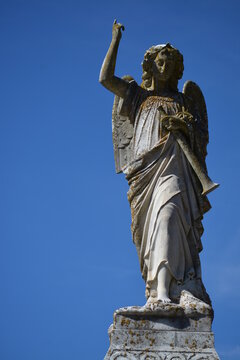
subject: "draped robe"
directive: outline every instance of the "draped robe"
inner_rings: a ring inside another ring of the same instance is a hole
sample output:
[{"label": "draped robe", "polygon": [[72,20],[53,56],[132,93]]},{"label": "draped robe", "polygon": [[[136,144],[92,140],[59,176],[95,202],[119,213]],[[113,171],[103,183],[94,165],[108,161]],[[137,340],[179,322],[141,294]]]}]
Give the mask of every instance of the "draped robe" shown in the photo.
[{"label": "draped robe", "polygon": [[[201,280],[201,269],[199,257],[199,253],[202,249],[201,238],[203,230],[201,221],[204,213],[210,208],[207,198],[201,196],[201,185],[172,133],[163,134],[160,125],[158,107],[162,107],[167,115],[173,115],[182,110],[183,105],[187,111],[188,107],[184,94],[177,92],[170,97],[157,96],[152,92],[144,90],[132,81],[127,95],[123,102],[122,113],[128,116],[134,126],[133,137],[131,141],[132,155],[132,162],[125,167],[124,172],[129,183],[128,199],[131,207],[133,240],[137,249],[142,275],[146,284],[146,295],[149,296],[154,282],[156,282],[159,270],[163,263],[167,266],[176,285],[183,284],[192,279]],[[197,132],[194,128],[188,133],[193,147]],[[198,290],[197,297],[205,297]],[[201,290],[203,286],[201,281]]]}]

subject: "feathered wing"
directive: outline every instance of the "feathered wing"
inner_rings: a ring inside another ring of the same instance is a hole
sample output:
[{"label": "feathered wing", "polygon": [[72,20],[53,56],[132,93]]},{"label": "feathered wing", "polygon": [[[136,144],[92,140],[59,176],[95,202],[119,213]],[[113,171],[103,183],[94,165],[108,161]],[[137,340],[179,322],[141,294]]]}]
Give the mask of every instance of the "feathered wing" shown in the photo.
[{"label": "feathered wing", "polygon": [[189,104],[191,114],[194,116],[195,121],[194,128],[195,137],[194,142],[194,151],[199,160],[207,172],[205,159],[207,154],[207,145],[209,141],[207,108],[204,97],[200,88],[197,84],[191,81],[188,81],[184,83],[183,92],[186,99]]},{"label": "feathered wing", "polygon": [[[130,120],[128,116],[121,114],[121,111],[123,103],[123,99],[115,95],[112,112],[112,131],[114,152],[115,168],[117,173],[121,173],[126,165],[130,162],[131,156],[131,140],[133,136],[133,125]],[[129,82],[133,80],[133,78],[129,76],[124,76],[123,79]]]}]

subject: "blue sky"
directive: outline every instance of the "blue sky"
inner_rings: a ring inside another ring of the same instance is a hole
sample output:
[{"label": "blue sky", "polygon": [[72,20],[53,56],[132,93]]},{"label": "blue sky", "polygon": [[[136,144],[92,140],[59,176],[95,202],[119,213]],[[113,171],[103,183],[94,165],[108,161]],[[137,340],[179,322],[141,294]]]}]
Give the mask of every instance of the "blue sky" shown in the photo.
[{"label": "blue sky", "polygon": [[223,360],[236,360],[240,358],[239,319],[240,235],[239,206],[240,161],[239,142],[239,68],[240,56],[239,1],[189,1],[135,0],[109,1],[35,0],[0,0],[0,42],[1,46],[0,67],[0,214],[1,220],[0,241],[0,360],[55,360],[103,359],[109,345],[107,330],[112,321],[113,312],[118,307],[144,304],[144,284],[141,278],[136,252],[130,233],[130,212],[126,194],[128,187],[123,175],[115,175],[111,134],[111,113],[113,96],[98,84],[99,70],[111,39],[112,23],[115,17],[125,25],[115,73],[120,76],[130,73],[139,83],[141,78],[141,63],[145,50],[154,44],[170,42],[184,54],[185,71],[179,87],[188,79],[197,82],[203,91],[208,106],[210,140],[207,162],[210,176],[222,186],[209,196],[213,209],[205,216],[203,241],[204,249],[201,255],[204,283],[212,299],[215,312],[213,327],[217,351]]}]

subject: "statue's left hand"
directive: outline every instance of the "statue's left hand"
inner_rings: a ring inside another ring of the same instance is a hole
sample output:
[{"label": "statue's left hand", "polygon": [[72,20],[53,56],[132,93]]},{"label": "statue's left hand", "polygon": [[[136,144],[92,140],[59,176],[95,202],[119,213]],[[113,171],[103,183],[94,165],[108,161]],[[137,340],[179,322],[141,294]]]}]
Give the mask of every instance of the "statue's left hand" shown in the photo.
[{"label": "statue's left hand", "polygon": [[186,120],[182,115],[176,114],[178,115],[172,116],[167,116],[162,119],[163,120],[162,123],[163,127],[164,127],[169,131],[180,131],[184,133],[184,134],[188,136],[189,134],[188,122]]},{"label": "statue's left hand", "polygon": [[184,120],[177,117],[170,117],[168,120],[168,126],[167,124],[166,129],[170,131],[183,130],[187,130],[187,125],[185,121]]}]

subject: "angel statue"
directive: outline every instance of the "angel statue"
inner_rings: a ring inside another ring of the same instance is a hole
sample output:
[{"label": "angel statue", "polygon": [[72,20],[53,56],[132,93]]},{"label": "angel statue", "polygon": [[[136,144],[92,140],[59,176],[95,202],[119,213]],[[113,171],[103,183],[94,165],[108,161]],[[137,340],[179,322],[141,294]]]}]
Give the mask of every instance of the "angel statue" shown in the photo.
[{"label": "angel statue", "polygon": [[210,300],[202,282],[199,253],[202,249],[201,236],[203,232],[202,220],[203,214],[211,208],[206,194],[219,186],[208,178],[205,160],[207,154],[208,132],[208,122],[205,101],[200,89],[192,80],[184,83],[183,92],[178,91],[178,80],[182,78],[184,67],[182,54],[169,43],[153,46],[145,52],[142,64],[143,71],[141,86],[130,76],[119,78],[114,73],[118,49],[124,26],[114,21],[112,32],[112,40],[101,69],[99,81],[102,85],[115,94],[113,109],[113,138],[116,173],[124,172],[129,184],[128,198],[131,207],[133,240],[137,250],[142,275],[146,285],[147,306],[157,303],[179,302],[184,289],[194,297],[210,304]]}]

